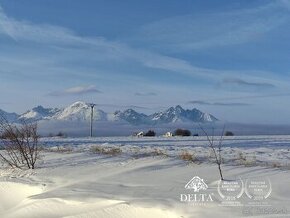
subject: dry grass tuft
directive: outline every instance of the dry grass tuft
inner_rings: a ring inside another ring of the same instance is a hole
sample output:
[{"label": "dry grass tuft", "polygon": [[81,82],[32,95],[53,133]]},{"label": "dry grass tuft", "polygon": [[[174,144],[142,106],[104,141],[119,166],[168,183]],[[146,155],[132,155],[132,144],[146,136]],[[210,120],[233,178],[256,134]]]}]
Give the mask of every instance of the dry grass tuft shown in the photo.
[{"label": "dry grass tuft", "polygon": [[151,154],[153,157],[156,156],[166,156],[167,158],[168,154],[167,155],[166,151],[159,149],[153,149],[155,150],[151,152]]},{"label": "dry grass tuft", "polygon": [[190,153],[187,151],[183,151],[179,156],[179,158],[185,161],[192,162],[196,162],[197,160],[196,156],[194,154]]},{"label": "dry grass tuft", "polygon": [[255,155],[253,155],[250,157],[246,157],[244,153],[243,152],[239,152],[238,154],[237,161],[238,159],[238,164],[243,165],[247,167],[257,166],[257,160]]},{"label": "dry grass tuft", "polygon": [[73,152],[73,148],[70,146],[55,146],[57,147],[47,148],[42,149],[47,152],[51,152],[62,153],[71,153]]},{"label": "dry grass tuft", "polygon": [[98,154],[108,155],[112,156],[116,156],[122,153],[122,150],[119,148],[106,148],[99,146],[95,146],[91,148],[91,152]]}]

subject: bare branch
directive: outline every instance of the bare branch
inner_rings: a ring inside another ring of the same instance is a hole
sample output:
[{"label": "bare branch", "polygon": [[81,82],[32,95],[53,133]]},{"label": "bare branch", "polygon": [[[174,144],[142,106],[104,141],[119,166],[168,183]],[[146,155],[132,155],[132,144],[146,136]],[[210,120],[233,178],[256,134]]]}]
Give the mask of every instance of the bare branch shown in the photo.
[{"label": "bare branch", "polygon": [[0,158],[10,166],[13,167],[22,168],[25,166],[28,168],[33,169],[35,168],[35,164],[39,156],[38,141],[39,137],[37,134],[37,123],[28,123],[24,121],[19,125],[14,125],[9,123],[5,117],[0,113],[0,132],[2,136],[1,141],[0,141],[3,148],[0,152]]},{"label": "bare branch", "polygon": [[212,134],[210,137],[209,135],[201,125],[199,124],[200,129],[202,130],[204,134],[207,138],[208,144],[209,142],[208,147],[210,148],[214,155],[215,159],[215,163],[217,164],[221,180],[223,180],[223,176],[221,167],[222,161],[221,150],[223,139],[223,137],[225,129],[225,125],[224,124],[223,130],[217,145],[215,144],[214,129],[213,127],[212,130]]}]

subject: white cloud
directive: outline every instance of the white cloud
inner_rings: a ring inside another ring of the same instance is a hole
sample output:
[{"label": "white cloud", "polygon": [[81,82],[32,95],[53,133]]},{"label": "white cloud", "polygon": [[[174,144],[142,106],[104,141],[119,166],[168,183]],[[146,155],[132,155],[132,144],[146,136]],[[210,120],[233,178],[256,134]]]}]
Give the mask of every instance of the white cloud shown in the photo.
[{"label": "white cloud", "polygon": [[225,78],[222,82],[226,84],[232,84],[240,86],[248,87],[252,87],[264,89],[274,88],[277,87],[273,84],[264,82],[259,82],[247,81],[237,78]]},{"label": "white cloud", "polygon": [[17,41],[23,40],[27,40],[37,42],[57,42],[78,41],[78,38],[74,36],[72,32],[67,29],[50,25],[34,25],[28,22],[22,21],[18,21],[14,19],[7,16],[4,11],[0,5],[0,33],[9,35],[12,38]]},{"label": "white cloud", "polygon": [[154,92],[136,92],[135,95],[138,96],[155,96],[158,95]]},{"label": "white cloud", "polygon": [[80,95],[96,93],[103,93],[97,89],[94,85],[90,85],[88,86],[82,86],[72,87],[61,91],[57,91],[49,93],[50,96],[56,96],[73,95]]}]

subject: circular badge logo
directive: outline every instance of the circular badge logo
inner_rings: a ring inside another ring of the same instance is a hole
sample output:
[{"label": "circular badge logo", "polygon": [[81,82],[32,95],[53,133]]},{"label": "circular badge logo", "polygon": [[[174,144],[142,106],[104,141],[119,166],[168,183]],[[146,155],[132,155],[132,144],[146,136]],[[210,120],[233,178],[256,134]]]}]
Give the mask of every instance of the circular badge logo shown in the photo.
[{"label": "circular badge logo", "polygon": [[245,186],[245,192],[248,197],[253,200],[260,200],[267,199],[270,195],[272,191],[271,183],[269,179],[267,178],[254,178],[252,179],[247,179]]},{"label": "circular badge logo", "polygon": [[226,201],[234,201],[238,199],[243,195],[244,189],[244,185],[242,180],[240,179],[236,180],[223,180],[219,181],[218,186],[218,192],[222,199],[223,199]]}]

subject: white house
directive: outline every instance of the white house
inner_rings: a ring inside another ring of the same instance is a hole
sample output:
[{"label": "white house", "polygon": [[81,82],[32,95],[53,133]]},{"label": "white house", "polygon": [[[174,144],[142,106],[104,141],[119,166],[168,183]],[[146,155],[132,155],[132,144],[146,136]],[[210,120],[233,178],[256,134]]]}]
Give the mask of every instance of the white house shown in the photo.
[{"label": "white house", "polygon": [[164,137],[172,137],[174,135],[170,132],[166,132],[164,135]]},{"label": "white house", "polygon": [[135,135],[138,137],[143,137],[144,136],[144,132],[142,131],[138,133]]}]

